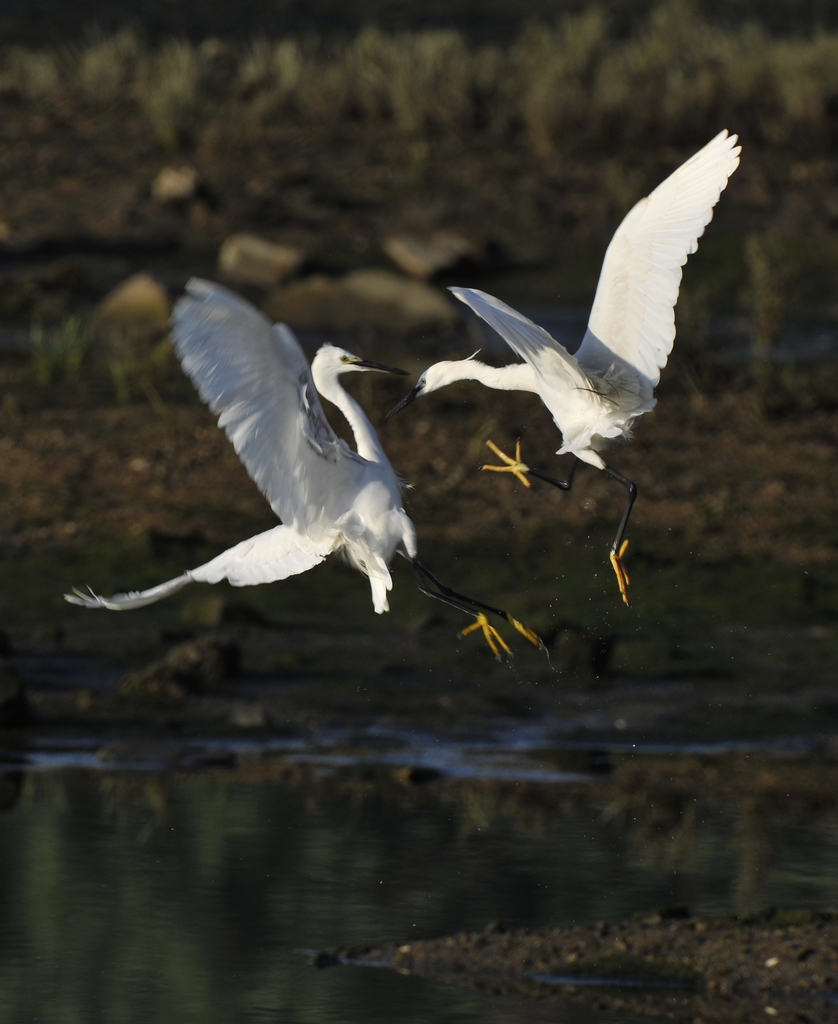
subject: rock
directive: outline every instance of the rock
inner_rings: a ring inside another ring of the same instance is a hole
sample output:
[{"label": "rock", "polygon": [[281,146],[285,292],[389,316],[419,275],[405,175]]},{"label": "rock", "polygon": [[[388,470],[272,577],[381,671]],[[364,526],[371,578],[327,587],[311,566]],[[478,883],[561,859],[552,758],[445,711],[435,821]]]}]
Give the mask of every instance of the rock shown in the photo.
[{"label": "rock", "polygon": [[321,951],[315,956],[314,965],[317,969],[324,969],[330,967],[339,965],[341,961],[339,957],[330,951]]},{"label": "rock", "polygon": [[200,175],[194,166],[186,164],[168,165],[160,170],[151,185],[151,194],[154,199],[165,205],[184,205],[192,201],[198,194],[201,183]]},{"label": "rock", "polygon": [[14,667],[3,660],[0,664],[0,728],[16,728],[28,724],[31,718],[31,709],[24,690]]},{"label": "rock", "polygon": [[392,236],[385,240],[382,247],[387,255],[400,269],[414,277],[427,280],[442,271],[451,269],[466,261],[480,262],[482,254],[470,240],[453,231],[441,230],[426,236],[404,234]]},{"label": "rock", "polygon": [[297,271],[303,262],[305,254],[299,249],[271,242],[252,234],[240,233],[229,236],[222,244],[218,256],[219,273],[232,282],[267,288],[277,285]]},{"label": "rock", "polygon": [[95,313],[95,321],[98,327],[116,328],[167,329],[171,308],[171,303],[166,289],[150,275],[141,272],[133,275],[121,283],[102,300]]},{"label": "rock", "polygon": [[168,701],[182,701],[191,694],[203,692],[224,682],[238,673],[240,665],[240,648],[234,641],[215,636],[206,636],[197,640],[180,644],[171,650],[163,659],[127,676],[120,687],[119,694],[146,699]]},{"label": "rock", "polygon": [[338,279],[317,275],[272,292],[266,300],[266,310],[274,319],[289,323],[293,327],[343,331],[371,328],[394,333],[408,334],[425,330],[449,330],[459,321],[459,313],[442,292],[423,282],[409,279],[387,270],[361,269]]},{"label": "rock", "polygon": [[429,766],[404,766],[393,771],[393,778],[397,781],[403,784],[418,785],[437,781],[443,778],[443,773],[439,770]]},{"label": "rock", "polygon": [[265,729],[271,722],[264,706],[258,703],[242,703],[235,705],[230,716],[230,723],[239,729]]},{"label": "rock", "polygon": [[198,688],[216,684],[238,673],[240,666],[240,649],[237,643],[226,638],[215,636],[206,636],[198,640],[179,645],[171,650],[166,656],[163,663],[181,679],[188,679]]}]

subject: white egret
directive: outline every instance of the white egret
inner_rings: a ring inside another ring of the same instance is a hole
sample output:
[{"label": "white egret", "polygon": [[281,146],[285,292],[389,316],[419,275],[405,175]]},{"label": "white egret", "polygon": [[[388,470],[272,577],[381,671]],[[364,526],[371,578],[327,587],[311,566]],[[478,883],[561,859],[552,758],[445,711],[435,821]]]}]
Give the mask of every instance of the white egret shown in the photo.
[{"label": "white egret", "polygon": [[[496,298],[473,288],[449,289],[495,329],[524,362],[497,368],[472,358],[434,363],[422,374],[415,388],[388,414],[388,418],[417,398],[459,380],[475,380],[493,389],[530,391],[540,396],[562,434],[562,446],[555,454],[571,454],[623,484],[629,496],[609,554],[625,604],[629,579],[622,560],[629,542],[623,538],[636,494],[636,485],[606,464],[600,453],[629,437],[635,420],[657,404],[653,394],[675,338],[674,314],[683,268],[713,214],[713,209],[739,162],[738,138],[724,130],[675,171],[648,196],[637,203],[624,218],[607,248],[586,333],[574,356],[541,327]],[[490,441],[486,443],[506,465],[487,465],[482,469],[512,473],[529,488],[528,474],[568,491],[577,462],[572,463],[566,480],[558,480],[521,462],[520,442],[514,458],[506,455]]]},{"label": "white egret", "polygon": [[[140,608],[175,593],[192,582],[216,583],[225,579],[235,587],[278,581],[311,569],[332,553],[339,553],[369,578],[375,613],[387,612],[391,578],[388,565],[397,550],[412,562],[421,591],[477,618],[462,634],[481,628],[495,655],[509,648],[486,618],[485,611],[502,616],[539,647],[539,638],[507,613],[445,587],[417,559],[416,529],[402,506],[399,481],[367,416],[337,380],[342,373],[372,370],[405,374],[400,370],[362,359],[334,345],[321,346],[310,367],[296,338],[287,325],[273,324],[250,304],[219,285],[193,278],[173,311],[172,334],[175,350],[186,372],[228,436],[242,462],[283,524],[239,543],[203,565],[145,591],[116,594],[110,598],[74,591],[65,600],[82,607],[121,610]],[[335,404],[347,419],[355,437],[357,452],[336,436],[325,417],[317,392]]]}]

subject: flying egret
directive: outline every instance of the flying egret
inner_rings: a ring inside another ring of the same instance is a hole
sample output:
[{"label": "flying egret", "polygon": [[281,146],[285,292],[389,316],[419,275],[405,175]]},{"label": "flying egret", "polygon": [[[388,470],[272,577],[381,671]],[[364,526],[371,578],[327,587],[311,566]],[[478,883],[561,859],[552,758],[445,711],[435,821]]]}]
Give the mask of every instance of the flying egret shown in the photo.
[{"label": "flying egret", "polygon": [[[74,591],[65,600],[84,607],[120,610],[140,608],[175,593],[192,582],[216,583],[224,579],[236,587],[278,581],[311,569],[332,553],[339,553],[369,578],[375,613],[387,612],[391,578],[388,565],[397,550],[412,562],[421,591],[476,618],[461,634],[481,629],[495,655],[510,649],[486,618],[486,611],[504,618],[537,646],[542,646],[538,637],[506,612],[445,587],[417,558],[416,528],[402,506],[399,481],[367,416],[339,382],[341,373],[371,370],[405,374],[400,370],[362,359],[332,344],[321,347],[309,367],[297,339],[285,324],[273,324],[246,301],[219,285],[193,278],[173,311],[172,332],[175,350],[186,372],[224,430],[249,473],[283,524],[239,543],[203,565],[148,590],[105,597]],[[339,407],[354,433],[357,452],[336,436],[324,415],[317,392]]]},{"label": "flying egret", "polygon": [[[630,437],[634,421],[657,404],[653,394],[675,338],[674,314],[683,268],[713,214],[713,209],[739,162],[738,138],[724,130],[675,171],[626,215],[607,248],[586,333],[574,356],[542,328],[496,298],[476,289],[454,288],[449,289],[497,331],[524,362],[497,368],[472,358],[434,363],[422,374],[415,388],[388,414],[388,418],[420,396],[459,380],[476,380],[493,389],[530,391],[540,396],[562,434],[562,446],[555,454],[572,454],[617,481],[627,490],[627,502],[610,550],[610,559],[625,604],[629,578],[622,560],[629,542],[624,536],[636,493],[636,485],[606,463],[599,453]],[[522,462],[519,441],[513,458],[489,441],[487,445],[505,465],[485,465],[482,469],[512,473],[529,488],[528,474],[569,491],[577,461],[572,462],[566,480],[558,480]]]}]

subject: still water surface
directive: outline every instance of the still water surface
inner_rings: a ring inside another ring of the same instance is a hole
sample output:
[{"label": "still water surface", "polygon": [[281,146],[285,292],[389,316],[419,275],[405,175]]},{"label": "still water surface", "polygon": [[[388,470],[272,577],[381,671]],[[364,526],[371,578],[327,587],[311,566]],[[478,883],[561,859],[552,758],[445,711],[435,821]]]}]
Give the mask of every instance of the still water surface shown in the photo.
[{"label": "still water surface", "polygon": [[[309,952],[340,944],[414,939],[485,926],[492,919],[528,926],[613,919],[675,902],[707,915],[772,905],[819,907],[838,904],[838,831],[832,821],[749,821],[745,811],[707,801],[698,803],[686,835],[615,817],[583,796],[564,801],[559,786],[543,806],[498,799],[489,788],[407,791],[318,787],[317,791],[271,782],[243,783],[216,777],[60,772],[24,775],[19,800],[0,817],[0,1022],[16,1022],[277,1022],[321,1024],[344,1022],[591,1022],[591,1011],[549,1003],[535,1004],[377,971],[346,968],[314,970]],[[640,1018],[611,1014],[597,1016],[597,1024],[635,1024]]]}]

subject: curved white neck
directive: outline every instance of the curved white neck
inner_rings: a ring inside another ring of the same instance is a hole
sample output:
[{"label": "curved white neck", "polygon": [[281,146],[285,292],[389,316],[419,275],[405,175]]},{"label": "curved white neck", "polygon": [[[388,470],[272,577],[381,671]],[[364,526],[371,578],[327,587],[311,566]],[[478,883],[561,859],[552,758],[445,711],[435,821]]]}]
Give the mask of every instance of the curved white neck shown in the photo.
[{"label": "curved white neck", "polygon": [[451,379],[475,380],[490,388],[501,390],[518,390],[539,393],[536,383],[535,373],[530,365],[525,363],[515,363],[501,367],[494,367],[473,359],[455,361],[451,366],[456,366],[456,376]]},{"label": "curved white neck", "polygon": [[358,454],[369,461],[380,463],[389,464],[376,432],[357,401],[344,390],[336,376],[331,375],[327,376],[317,372],[317,368],[312,366],[315,386],[320,394],[335,405],[345,417],[353,433]]}]

